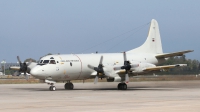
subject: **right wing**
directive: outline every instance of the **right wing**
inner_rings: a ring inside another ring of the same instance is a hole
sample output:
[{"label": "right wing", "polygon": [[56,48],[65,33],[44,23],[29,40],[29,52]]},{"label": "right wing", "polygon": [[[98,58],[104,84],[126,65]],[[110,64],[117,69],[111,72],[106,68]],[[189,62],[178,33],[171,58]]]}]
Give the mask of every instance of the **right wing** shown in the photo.
[{"label": "right wing", "polygon": [[[141,70],[140,73],[144,72],[145,74],[145,72],[158,71],[165,71],[170,69],[171,68],[180,67],[187,66],[187,64],[177,64],[173,65],[169,65],[161,66],[147,67],[142,69],[139,70]],[[124,74],[127,72],[124,70],[118,70],[114,72],[117,74]]]},{"label": "right wing", "polygon": [[156,58],[165,58],[177,56],[181,56],[186,53],[193,52],[195,50],[185,50],[187,51],[183,51],[171,53],[162,54],[156,55]]},{"label": "right wing", "polygon": [[143,71],[150,71],[148,72],[152,71],[156,71],[167,70],[171,68],[180,67],[187,66],[187,64],[174,64],[176,65],[171,65],[159,66],[151,67],[143,69]]}]

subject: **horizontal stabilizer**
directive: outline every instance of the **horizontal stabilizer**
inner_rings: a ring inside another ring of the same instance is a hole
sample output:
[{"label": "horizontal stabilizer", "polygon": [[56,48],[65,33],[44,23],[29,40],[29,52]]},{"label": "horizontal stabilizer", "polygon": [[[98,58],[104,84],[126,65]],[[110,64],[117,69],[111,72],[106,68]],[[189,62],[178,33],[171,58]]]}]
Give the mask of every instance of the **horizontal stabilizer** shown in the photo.
[{"label": "horizontal stabilizer", "polygon": [[187,50],[185,51],[176,52],[172,53],[168,53],[164,54],[156,55],[156,58],[165,58],[177,56],[181,56],[186,53],[193,52],[195,50]]},{"label": "horizontal stabilizer", "polygon": [[176,64],[174,65],[169,65],[161,66],[151,67],[143,69],[143,71],[150,71],[148,72],[153,71],[163,71],[167,70],[171,68],[180,67],[187,66],[187,64]]}]

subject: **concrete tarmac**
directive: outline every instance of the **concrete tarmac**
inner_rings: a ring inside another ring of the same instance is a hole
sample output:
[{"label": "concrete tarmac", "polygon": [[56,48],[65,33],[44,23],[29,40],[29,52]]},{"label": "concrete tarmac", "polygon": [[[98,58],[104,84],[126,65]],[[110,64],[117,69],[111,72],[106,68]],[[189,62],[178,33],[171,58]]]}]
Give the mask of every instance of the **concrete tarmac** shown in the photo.
[{"label": "concrete tarmac", "polygon": [[0,84],[0,111],[3,112],[46,112],[44,111],[53,112],[63,112],[61,111],[70,112],[132,112],[130,111],[139,112],[200,112],[200,81],[150,81],[148,82],[132,82],[128,83],[128,90],[117,90],[117,83],[113,82],[99,82],[98,84],[88,83],[74,83],[74,90],[64,90],[64,83],[56,83],[55,85],[57,89],[56,91],[48,91],[49,86],[45,83],[35,84]]}]

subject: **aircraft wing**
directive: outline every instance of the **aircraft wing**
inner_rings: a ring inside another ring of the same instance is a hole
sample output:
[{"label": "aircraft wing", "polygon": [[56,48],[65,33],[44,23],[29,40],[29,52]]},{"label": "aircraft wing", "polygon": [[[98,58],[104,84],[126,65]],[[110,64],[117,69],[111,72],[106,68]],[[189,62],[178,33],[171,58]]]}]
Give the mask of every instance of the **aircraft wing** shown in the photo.
[{"label": "aircraft wing", "polygon": [[10,69],[15,70],[20,70],[20,67],[18,66],[11,66]]},{"label": "aircraft wing", "polygon": [[178,64],[174,65],[169,65],[161,66],[151,67],[143,69],[143,71],[150,71],[148,72],[153,71],[167,70],[171,68],[179,67],[186,66],[188,65],[186,64]]},{"label": "aircraft wing", "polygon": [[193,52],[195,50],[185,50],[187,51],[183,51],[171,53],[161,54],[156,56],[156,58],[164,58],[177,56],[181,56],[186,53]]}]

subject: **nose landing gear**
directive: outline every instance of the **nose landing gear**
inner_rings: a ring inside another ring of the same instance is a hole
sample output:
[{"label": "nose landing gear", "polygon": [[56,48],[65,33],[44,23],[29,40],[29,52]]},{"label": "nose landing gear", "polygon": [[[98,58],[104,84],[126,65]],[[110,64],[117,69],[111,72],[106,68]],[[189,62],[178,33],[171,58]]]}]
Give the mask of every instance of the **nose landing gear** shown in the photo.
[{"label": "nose landing gear", "polygon": [[118,90],[127,90],[127,84],[125,83],[119,83],[118,86]]},{"label": "nose landing gear", "polygon": [[55,91],[56,89],[56,87],[52,85],[52,86],[49,87],[50,92],[51,91]]},{"label": "nose landing gear", "polygon": [[46,80],[45,79],[45,83],[48,83],[46,84],[51,85],[49,88],[50,91],[55,91],[56,89],[55,85],[54,87],[53,85],[57,82]]},{"label": "nose landing gear", "polygon": [[65,89],[68,90],[73,90],[74,86],[73,83],[69,82],[67,82],[64,86]]}]

